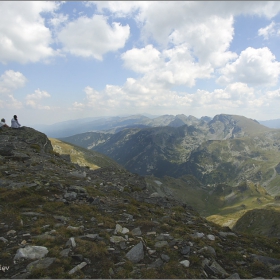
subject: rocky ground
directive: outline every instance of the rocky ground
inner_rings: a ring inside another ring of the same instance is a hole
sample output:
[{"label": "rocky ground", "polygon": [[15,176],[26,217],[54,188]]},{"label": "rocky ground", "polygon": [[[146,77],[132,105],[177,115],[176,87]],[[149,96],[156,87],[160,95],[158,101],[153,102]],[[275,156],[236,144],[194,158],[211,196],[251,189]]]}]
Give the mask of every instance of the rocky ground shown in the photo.
[{"label": "rocky ground", "polygon": [[110,167],[94,170],[71,163],[69,155],[62,156],[54,152],[48,138],[43,134],[31,128],[24,127],[20,129],[2,129],[0,133],[0,278],[24,279],[29,278],[123,278],[143,279],[148,278],[170,279],[176,278],[280,278],[280,256],[279,239],[239,234],[211,223],[201,217],[190,207],[170,198],[162,198],[156,193],[151,193],[147,190],[145,181],[142,177],[114,167]]}]

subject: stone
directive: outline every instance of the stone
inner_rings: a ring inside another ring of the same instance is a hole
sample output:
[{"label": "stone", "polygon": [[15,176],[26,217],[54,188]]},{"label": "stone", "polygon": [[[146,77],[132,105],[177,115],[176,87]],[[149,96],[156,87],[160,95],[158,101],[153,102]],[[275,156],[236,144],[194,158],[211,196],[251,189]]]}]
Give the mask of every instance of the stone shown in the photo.
[{"label": "stone", "polygon": [[210,267],[215,273],[216,274],[220,275],[224,277],[224,276],[228,276],[228,273],[214,260],[210,266]]},{"label": "stone", "polygon": [[78,271],[79,270],[80,270],[88,264],[85,262],[83,262],[81,263],[80,264],[76,266],[67,273],[70,275],[71,275]]},{"label": "stone", "polygon": [[209,240],[214,241],[215,240],[215,236],[210,234],[208,234],[207,237]]},{"label": "stone", "polygon": [[204,237],[204,233],[201,233],[197,232],[193,234],[191,234],[191,237],[196,238],[200,238]]},{"label": "stone", "polygon": [[237,237],[237,235],[235,233],[231,232],[219,232],[219,235],[222,237],[232,236]]},{"label": "stone", "polygon": [[52,258],[48,257],[46,258],[45,258],[31,262],[32,263],[28,264],[26,268],[28,272],[32,272],[33,270],[40,269],[45,269],[49,267],[56,259],[57,258]]},{"label": "stone", "polygon": [[29,216],[44,217],[45,215],[40,213],[34,212],[25,212],[21,213],[22,215]]},{"label": "stone", "polygon": [[189,267],[190,265],[190,264],[189,260],[184,260],[179,263],[181,264],[185,267]]},{"label": "stone", "polygon": [[69,247],[75,248],[76,247],[76,243],[74,237],[73,237],[69,238],[70,239],[66,242],[66,246]]},{"label": "stone", "polygon": [[180,253],[183,255],[188,255],[190,252],[190,246],[185,246],[181,248]]},{"label": "stone", "polygon": [[73,171],[69,173],[69,176],[71,176],[79,178],[86,178],[86,172]]},{"label": "stone", "polygon": [[144,258],[144,250],[142,241],[141,241],[131,249],[126,255],[127,258],[134,263],[138,263],[140,261]]},{"label": "stone", "polygon": [[154,262],[148,266],[151,268],[159,268],[163,266],[164,262],[163,263],[162,259],[159,258],[154,261],[156,262]]},{"label": "stone", "polygon": [[227,279],[240,279],[240,277],[238,273],[234,273],[230,275]]},{"label": "stone", "polygon": [[0,237],[0,241],[4,241],[2,242],[7,243],[8,241],[6,238],[2,237]]},{"label": "stone", "polygon": [[86,234],[84,237],[93,241],[94,240],[95,240],[100,236],[97,234]]},{"label": "stone", "polygon": [[271,265],[269,266],[276,265],[280,265],[280,259],[273,258],[259,255],[253,254],[251,256],[252,258],[261,262],[267,265]]},{"label": "stone", "polygon": [[161,256],[160,256],[163,261],[167,262],[171,259],[170,258],[169,256],[165,254],[161,254]]},{"label": "stone", "polygon": [[16,231],[15,230],[11,230],[7,232],[8,237],[10,235],[15,235],[16,233]]},{"label": "stone", "polygon": [[165,246],[168,246],[168,242],[166,241],[159,241],[155,243],[155,247],[157,248],[161,248]]},{"label": "stone", "polygon": [[122,226],[120,224],[116,224],[115,230],[114,233],[117,234],[122,232]]},{"label": "stone", "polygon": [[71,250],[72,249],[68,248],[66,249],[65,249],[60,252],[60,256],[64,257],[68,257],[69,254]]},{"label": "stone", "polygon": [[65,194],[64,193],[64,198],[69,201],[73,201],[74,200],[77,198],[77,193],[75,192],[70,192]]},{"label": "stone", "polygon": [[48,250],[46,247],[40,246],[27,246],[24,248],[19,248],[14,258],[14,260],[23,259],[21,258],[30,259],[40,259],[46,256],[48,252]]},{"label": "stone", "polygon": [[70,220],[70,219],[71,218],[62,216],[54,215],[53,217],[58,220],[62,222],[66,222]]},{"label": "stone", "polygon": [[131,232],[133,236],[141,236],[142,234],[141,230],[138,226],[137,228],[134,228]]},{"label": "stone", "polygon": [[129,231],[129,229],[128,229],[124,227],[123,226],[121,233],[124,234],[128,233]]},{"label": "stone", "polygon": [[127,241],[121,236],[111,236],[110,238],[110,242],[114,243],[118,243],[123,241]]}]

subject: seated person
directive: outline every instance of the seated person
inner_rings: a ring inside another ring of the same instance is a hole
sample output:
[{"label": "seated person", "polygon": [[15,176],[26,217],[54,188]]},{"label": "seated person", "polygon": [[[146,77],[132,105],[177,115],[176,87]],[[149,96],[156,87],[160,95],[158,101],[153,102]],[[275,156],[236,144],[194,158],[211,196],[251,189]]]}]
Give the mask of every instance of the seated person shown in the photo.
[{"label": "seated person", "polygon": [[11,127],[14,128],[18,128],[22,126],[19,124],[19,123],[16,115],[14,115],[13,119],[11,121]]},{"label": "seated person", "polygon": [[10,127],[5,123],[5,119],[3,118],[2,118],[0,124],[0,128],[6,127]]}]

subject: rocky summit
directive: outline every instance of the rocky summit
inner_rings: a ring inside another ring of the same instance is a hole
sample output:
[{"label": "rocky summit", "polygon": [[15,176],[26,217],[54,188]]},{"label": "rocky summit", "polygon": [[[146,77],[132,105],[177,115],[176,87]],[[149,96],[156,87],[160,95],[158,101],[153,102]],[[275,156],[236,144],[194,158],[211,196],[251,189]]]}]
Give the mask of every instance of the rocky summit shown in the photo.
[{"label": "rocky summit", "polygon": [[231,279],[246,278],[280,278],[280,250],[278,238],[269,238],[238,233],[210,222],[200,216],[189,206],[167,197],[162,197],[157,193],[148,191],[144,178],[116,166],[99,168],[95,170],[72,163],[69,155],[61,155],[55,152],[50,141],[46,135],[28,127],[17,129],[6,128],[0,131],[0,277],[7,279],[48,278],[64,279],[69,278],[114,278],[132,278],[136,279],[155,278],[163,279],[178,278],[227,278]]}]

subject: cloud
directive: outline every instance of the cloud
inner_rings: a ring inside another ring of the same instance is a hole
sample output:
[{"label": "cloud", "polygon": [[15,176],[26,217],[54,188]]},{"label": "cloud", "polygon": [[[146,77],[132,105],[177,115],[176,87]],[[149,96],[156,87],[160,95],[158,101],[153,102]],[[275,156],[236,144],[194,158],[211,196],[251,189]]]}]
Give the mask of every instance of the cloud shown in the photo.
[{"label": "cloud", "polygon": [[12,70],[6,70],[0,77],[0,108],[5,108],[18,109],[22,107],[22,103],[14,97],[14,92],[18,89],[24,87],[27,81],[26,77],[21,73],[20,72],[16,72]]},{"label": "cloud", "polygon": [[36,62],[46,59],[55,55],[55,51],[49,46],[52,42],[52,35],[50,30],[45,26],[44,21],[40,13],[45,12],[54,12],[60,5],[56,2],[39,2],[41,1],[26,2],[0,1],[0,62],[5,63],[12,61],[21,63]]},{"label": "cloud", "polygon": [[216,80],[220,84],[224,84],[224,85],[235,82],[240,82],[249,84],[257,86],[262,85],[273,86],[277,84],[280,73],[280,63],[274,59],[276,58],[267,47],[256,49],[250,47],[241,52],[241,53],[237,60],[232,63],[228,63],[221,71],[222,75]]},{"label": "cloud", "polygon": [[19,88],[24,87],[27,81],[26,77],[21,73],[20,72],[16,72],[12,70],[6,70],[4,74],[0,76],[0,96],[3,95],[5,95]]},{"label": "cloud", "polygon": [[274,24],[276,23],[272,21],[271,24],[270,24],[264,28],[260,28],[258,31],[258,35],[261,36],[263,36],[265,40],[268,40],[269,36],[270,37],[280,36],[280,27],[279,29],[280,24]]},{"label": "cloud", "polygon": [[51,97],[51,96],[48,92],[38,89],[32,94],[28,94],[25,99],[26,99],[26,104],[28,107],[40,109],[50,110],[50,107],[48,106],[44,106],[39,103],[40,101],[41,100],[45,98]]},{"label": "cloud", "polygon": [[112,51],[116,51],[121,48],[123,48],[128,38],[130,33],[130,29],[129,25],[122,26],[120,23],[114,22],[113,21],[112,26],[109,25],[105,17],[101,15],[95,15],[91,18],[85,17],[84,16],[80,17],[76,20],[68,23],[58,34],[58,38],[60,42],[64,45],[63,50],[77,56],[88,57],[94,57],[95,59],[102,60],[102,56],[106,53]]},{"label": "cloud", "polygon": [[122,54],[121,58],[124,60],[124,66],[136,72],[143,74],[141,81],[144,84],[151,87],[161,85],[168,87],[179,85],[185,85],[191,87],[195,85],[197,79],[210,78],[211,74],[214,70],[209,63],[202,65],[196,62],[192,56],[187,44],[182,44],[173,48],[165,49],[161,52],[160,52],[150,44],[145,47],[140,49],[134,48]]}]

